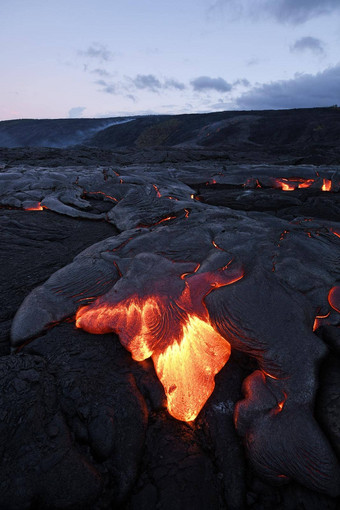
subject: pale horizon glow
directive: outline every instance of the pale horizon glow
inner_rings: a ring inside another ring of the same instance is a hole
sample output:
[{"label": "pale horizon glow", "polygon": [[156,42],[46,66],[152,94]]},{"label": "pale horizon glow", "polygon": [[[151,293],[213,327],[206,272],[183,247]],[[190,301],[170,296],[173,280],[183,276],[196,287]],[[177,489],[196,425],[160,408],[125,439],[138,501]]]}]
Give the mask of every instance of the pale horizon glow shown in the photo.
[{"label": "pale horizon glow", "polygon": [[48,0],[1,0],[0,15],[2,21],[0,62],[2,70],[0,120],[27,118],[108,117],[160,114],[198,113],[228,110],[249,110],[331,106],[340,102],[340,2],[336,0],[208,0],[167,1],[135,0]]}]

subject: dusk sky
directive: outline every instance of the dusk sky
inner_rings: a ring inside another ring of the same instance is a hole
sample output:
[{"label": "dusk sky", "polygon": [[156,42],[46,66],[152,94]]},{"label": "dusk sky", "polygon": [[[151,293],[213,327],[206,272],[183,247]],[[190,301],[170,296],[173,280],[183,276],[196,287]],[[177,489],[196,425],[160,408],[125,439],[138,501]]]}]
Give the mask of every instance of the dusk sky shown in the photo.
[{"label": "dusk sky", "polygon": [[87,0],[0,0],[1,40],[0,120],[24,118],[98,117],[163,113],[168,114],[250,109],[272,109],[340,105],[340,0]]}]

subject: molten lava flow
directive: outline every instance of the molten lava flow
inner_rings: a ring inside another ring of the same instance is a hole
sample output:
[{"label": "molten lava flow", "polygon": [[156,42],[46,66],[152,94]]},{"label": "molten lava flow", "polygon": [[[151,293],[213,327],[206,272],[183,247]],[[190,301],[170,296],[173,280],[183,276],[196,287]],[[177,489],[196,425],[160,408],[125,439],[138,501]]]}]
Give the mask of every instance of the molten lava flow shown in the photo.
[{"label": "molten lava flow", "polygon": [[187,320],[183,326],[181,339],[166,348],[164,352],[153,356],[156,371],[159,378],[162,383],[166,393],[169,413],[175,418],[184,421],[190,421],[194,420],[215,388],[214,377],[222,368],[228,360],[230,355],[230,344],[214,330],[210,324],[192,315]]},{"label": "molten lava flow", "polygon": [[41,202],[39,202],[36,204],[31,206],[24,209],[26,211],[40,211],[44,209],[44,208],[41,204]]},{"label": "molten lava flow", "polygon": [[[187,313],[181,308],[173,305],[174,310],[166,311],[161,299],[154,297],[143,300],[135,296],[130,299],[120,303],[116,307],[103,306],[99,309],[87,311],[85,306],[77,312],[76,327],[83,327],[86,321],[86,330],[92,333],[107,333],[114,330],[120,337],[121,343],[130,351],[134,360],[141,361],[152,356],[156,372],[164,388],[167,399],[169,412],[174,417],[183,421],[189,421],[194,420],[211,394],[215,386],[214,377],[222,368],[228,360],[230,355],[230,344],[212,328],[207,317],[201,318],[196,315]],[[172,321],[174,312],[177,316],[177,323]]]},{"label": "molten lava flow", "polygon": [[281,401],[279,402],[278,403],[276,408],[274,409],[273,410],[273,414],[277,414],[281,412],[282,411],[287,399],[287,395],[284,391],[283,393],[283,397]]},{"label": "molten lava flow", "polygon": [[94,192],[85,192],[85,194],[92,195],[102,195],[106,198],[116,202],[118,202],[118,201],[115,197],[108,195],[101,191],[98,191]]},{"label": "molten lava flow", "polygon": [[325,315],[316,315],[313,326],[313,331],[315,331],[322,323],[322,319],[328,318],[329,317],[331,312],[329,312]]},{"label": "molten lava flow", "polygon": [[155,184],[153,184],[153,188],[155,189],[157,196],[157,197],[161,198],[159,197],[163,197],[162,196],[158,188]]},{"label": "molten lava flow", "polygon": [[331,191],[332,183],[332,181],[328,179],[323,179],[322,191]]},{"label": "molten lava flow", "polygon": [[285,182],[281,181],[282,190],[285,191],[291,191],[295,190],[295,186],[292,184],[287,183],[289,182]]},{"label": "molten lava flow", "polygon": [[335,231],[333,228],[330,228],[330,231],[335,235],[340,238],[340,232]]},{"label": "molten lava flow", "polygon": [[140,224],[136,227],[141,228],[147,228],[149,227],[158,225],[164,222],[172,220],[177,218],[177,216],[176,215],[173,215],[163,218],[156,222],[152,224]]},{"label": "molten lava flow", "polygon": [[334,286],[330,291],[328,295],[328,301],[332,308],[338,312],[340,313],[340,286],[338,285],[336,286]]},{"label": "molten lava flow", "polygon": [[219,246],[217,244],[213,239],[212,243],[215,248],[222,251],[224,250]]},{"label": "molten lava flow", "polygon": [[311,187],[311,185],[316,181],[313,179],[306,179],[298,177],[293,177],[295,178],[288,178],[290,179],[283,178],[279,179],[275,179],[276,184],[283,190],[286,191],[292,191],[296,189],[296,187],[300,189],[303,189]]},{"label": "molten lava flow", "polygon": [[[230,344],[214,330],[210,322],[208,312],[202,300],[215,288],[231,284],[243,277],[243,269],[229,270],[229,262],[224,267],[212,272],[199,273],[195,272],[201,266],[197,265],[193,273],[178,275],[178,279],[172,275],[170,280],[150,282],[150,288],[161,289],[159,293],[142,291],[132,293],[119,301],[119,290],[106,300],[104,296],[91,305],[79,309],[76,318],[76,326],[92,333],[102,334],[114,331],[119,335],[122,345],[130,351],[134,360],[139,361],[152,357],[156,372],[165,390],[170,414],[179,420],[190,421],[195,419],[214,389],[214,378],[230,357]],[[170,288],[177,289],[172,296],[167,295]]]},{"label": "molten lava flow", "polygon": [[298,185],[298,188],[303,188],[301,189],[308,188],[314,183],[314,179],[309,179],[305,180]]},{"label": "molten lava flow", "polygon": [[272,379],[277,380],[278,380],[278,378],[270,374],[262,369],[263,370],[261,370],[264,375]]}]

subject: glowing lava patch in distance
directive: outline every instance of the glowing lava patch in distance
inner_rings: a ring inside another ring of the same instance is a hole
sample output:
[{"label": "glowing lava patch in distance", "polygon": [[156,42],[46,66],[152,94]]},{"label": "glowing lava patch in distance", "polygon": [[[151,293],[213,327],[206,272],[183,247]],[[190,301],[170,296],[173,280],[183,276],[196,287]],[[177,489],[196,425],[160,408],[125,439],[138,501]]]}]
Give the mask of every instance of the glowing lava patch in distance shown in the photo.
[{"label": "glowing lava patch in distance", "polygon": [[323,179],[322,191],[331,191],[332,185],[332,181],[328,179]]},{"label": "glowing lava patch in distance", "polygon": [[276,179],[275,181],[278,186],[279,187],[284,191],[294,191],[295,189],[295,184],[290,184],[288,180],[286,179]]},{"label": "glowing lava patch in distance", "polygon": [[44,208],[39,201],[38,203],[24,209],[26,211],[42,211]]}]

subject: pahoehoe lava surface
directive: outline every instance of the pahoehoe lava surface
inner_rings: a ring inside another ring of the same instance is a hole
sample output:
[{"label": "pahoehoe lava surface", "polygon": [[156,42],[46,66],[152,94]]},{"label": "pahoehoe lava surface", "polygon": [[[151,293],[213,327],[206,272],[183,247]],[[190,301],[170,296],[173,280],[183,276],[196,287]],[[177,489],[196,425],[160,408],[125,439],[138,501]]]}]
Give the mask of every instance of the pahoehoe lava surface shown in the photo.
[{"label": "pahoehoe lava surface", "polygon": [[[289,137],[289,120],[299,112],[281,113],[282,131],[275,136],[279,157],[263,150],[269,135],[268,123],[280,113],[202,116],[143,118],[111,126],[89,123],[92,148],[11,148],[0,152],[1,298],[0,508],[9,509],[198,509],[338,509],[340,486],[340,362],[340,166],[335,147],[328,150],[329,160],[321,161],[327,141],[310,127],[339,113],[334,109],[300,112],[301,126],[296,125],[296,145]],[[312,162],[302,150],[309,137],[319,136],[320,149]],[[11,136],[24,137],[24,124],[11,125]],[[109,148],[113,135],[120,150]],[[31,126],[37,144],[42,134]],[[328,134],[337,132],[335,122],[328,127]],[[60,125],[59,144],[66,128]],[[85,136],[81,126],[77,124],[78,136]]]}]

